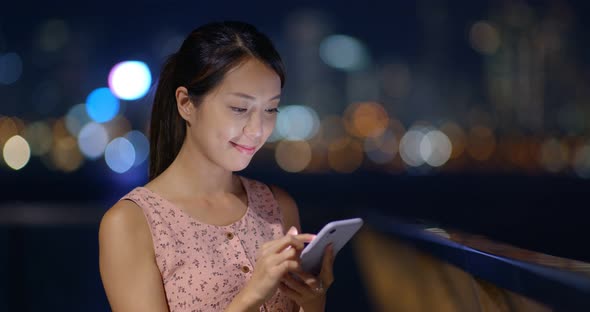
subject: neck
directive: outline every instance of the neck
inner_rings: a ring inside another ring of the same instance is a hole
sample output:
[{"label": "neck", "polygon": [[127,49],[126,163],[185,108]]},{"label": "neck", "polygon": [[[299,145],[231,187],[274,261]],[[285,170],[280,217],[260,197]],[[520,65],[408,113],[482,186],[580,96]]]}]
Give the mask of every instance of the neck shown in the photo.
[{"label": "neck", "polygon": [[180,196],[190,196],[209,195],[221,193],[236,193],[236,180],[232,172],[220,167],[208,158],[196,147],[185,142],[176,158],[170,166],[161,175],[161,181],[169,185],[164,185],[170,192]]}]

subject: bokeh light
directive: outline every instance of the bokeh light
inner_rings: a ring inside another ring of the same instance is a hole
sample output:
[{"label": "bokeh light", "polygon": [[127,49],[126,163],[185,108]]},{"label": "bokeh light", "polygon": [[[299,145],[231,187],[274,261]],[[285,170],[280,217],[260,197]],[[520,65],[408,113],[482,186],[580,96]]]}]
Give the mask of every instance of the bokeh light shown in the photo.
[{"label": "bokeh light", "polygon": [[16,135],[19,133],[18,130],[16,123],[12,118],[3,116],[4,117],[0,117],[0,149],[4,145],[7,140]]},{"label": "bokeh light", "polygon": [[446,163],[449,159],[452,151],[452,147],[451,142],[447,136],[442,132],[437,130],[433,130],[428,132],[422,139],[420,143],[420,154],[423,160],[428,164],[433,167],[439,167]]},{"label": "bokeh light", "polygon": [[4,146],[3,151],[3,155],[5,163],[11,168],[15,170],[19,170],[23,168],[29,161],[31,153],[30,152],[30,148],[27,142],[22,136],[16,135],[7,140]]},{"label": "bokeh light", "polygon": [[92,91],[88,96],[86,100],[86,108],[88,116],[93,120],[100,123],[106,122],[112,119],[116,116],[119,111],[119,101],[112,93],[109,88],[99,88]]},{"label": "bokeh light", "polygon": [[125,61],[115,65],[110,71],[108,79],[108,85],[113,94],[119,98],[125,100],[135,100],[143,97],[148,91],[151,85],[152,79],[149,67],[144,62],[138,61]]},{"label": "bokeh light", "polygon": [[425,162],[422,156],[420,148],[421,143],[425,135],[421,129],[412,128],[404,134],[400,141],[399,151],[402,159],[406,164],[412,167],[416,167],[421,166]]},{"label": "bokeh light", "polygon": [[564,169],[568,164],[569,156],[569,149],[567,145],[556,138],[549,138],[542,144],[540,154],[540,163],[547,171],[555,173],[560,171]]},{"label": "bokeh light", "polygon": [[99,157],[103,154],[107,144],[108,144],[108,135],[106,130],[102,124],[91,122],[84,126],[81,130],[78,136],[78,145],[81,151],[87,158],[91,159],[95,159]]},{"label": "bokeh light", "polygon": [[490,128],[483,126],[473,126],[469,131],[467,138],[467,153],[473,158],[480,161],[484,161],[489,159],[495,150],[496,146],[496,140],[493,132]]},{"label": "bokeh light", "polygon": [[88,116],[85,103],[81,103],[73,106],[69,109],[65,117],[65,121],[66,127],[69,132],[72,136],[77,137],[81,129],[88,123],[93,120]]},{"label": "bokeh light", "polygon": [[498,49],[501,43],[501,39],[499,34],[497,30],[493,25],[488,22],[484,21],[481,21],[474,23],[470,30],[469,37],[471,45],[473,49],[479,52],[487,55],[491,55],[495,53]]},{"label": "bokeh light", "polygon": [[452,151],[450,156],[451,160],[457,158],[462,155],[466,147],[466,143],[467,139],[465,133],[461,127],[453,122],[446,122],[440,127],[440,131],[441,131],[447,136],[451,143],[452,147]]},{"label": "bokeh light", "polygon": [[320,126],[319,118],[316,112],[309,107],[300,105],[290,105],[281,108],[280,113],[277,118],[276,131],[281,137],[287,140],[297,141],[300,140],[307,140],[316,135]]},{"label": "bokeh light", "polygon": [[25,139],[29,144],[31,150],[31,154],[35,156],[39,156],[47,154],[51,149],[53,142],[53,137],[51,128],[47,122],[42,121],[38,121],[30,124],[25,128],[23,135]]},{"label": "bokeh light", "polygon": [[143,163],[147,158],[149,154],[149,142],[146,136],[141,132],[137,130],[134,130],[127,133],[124,137],[133,145],[135,152],[135,160],[133,166],[137,166]]},{"label": "bokeh light", "polygon": [[299,172],[304,170],[310,162],[312,157],[312,149],[308,142],[304,141],[282,141],[278,143],[275,152],[275,158],[278,165],[284,170],[288,172]]},{"label": "bokeh light", "polygon": [[74,136],[67,135],[57,139],[52,148],[50,153],[51,165],[56,169],[66,172],[71,172],[76,170],[81,167],[84,162],[84,158],[80,151],[76,140]]},{"label": "bokeh light", "polygon": [[116,138],[108,144],[105,150],[105,160],[110,169],[115,172],[119,173],[123,173],[127,171],[134,165],[135,161],[135,150],[133,146],[126,138],[120,137]]},{"label": "bokeh light", "polygon": [[23,64],[21,58],[17,53],[11,52],[10,53],[0,54],[0,84],[10,85],[16,82],[21,76],[23,68]]},{"label": "bokeh light", "polygon": [[576,151],[574,155],[573,162],[573,168],[577,175],[583,178],[590,178],[590,144],[584,144],[579,147]]},{"label": "bokeh light", "polygon": [[351,173],[358,169],[361,165],[363,160],[363,152],[361,144],[352,138],[347,137],[343,137],[331,143],[328,148],[328,163],[331,169],[337,172],[344,173]]},{"label": "bokeh light", "polygon": [[369,137],[364,140],[364,149],[367,156],[370,160],[377,164],[383,164],[388,162],[392,160],[395,156],[398,150],[398,141],[394,133],[391,129],[388,129],[379,136],[377,137]]},{"label": "bokeh light", "polygon": [[320,44],[320,57],[326,64],[335,68],[347,71],[353,71],[365,68],[369,63],[369,55],[367,50],[363,43],[357,39],[346,35],[332,35],[325,38]]},{"label": "bokeh light", "polygon": [[344,120],[347,131],[352,135],[361,138],[380,136],[388,126],[389,120],[388,114],[382,105],[376,102],[363,102],[359,103],[355,103],[349,106],[345,112]]}]

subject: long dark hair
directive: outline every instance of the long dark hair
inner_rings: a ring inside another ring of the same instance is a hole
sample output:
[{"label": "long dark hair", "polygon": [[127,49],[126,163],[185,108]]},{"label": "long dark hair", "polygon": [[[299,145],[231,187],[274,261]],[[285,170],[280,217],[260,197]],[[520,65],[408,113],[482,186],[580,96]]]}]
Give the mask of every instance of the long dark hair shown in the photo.
[{"label": "long dark hair", "polygon": [[249,58],[255,58],[266,64],[276,72],[281,80],[281,89],[284,85],[285,77],[284,66],[280,57],[269,38],[260,32],[253,26],[246,23],[229,21],[206,24],[192,31],[184,41],[179,51],[171,55],[166,61],[161,71],[153,103],[149,133],[150,147],[149,180],[153,179],[167,169],[177,156],[184,141],[186,133],[185,122],[178,112],[175,95],[176,89],[181,86],[186,87],[193,103],[197,106],[206,95],[220,83],[227,72]]}]

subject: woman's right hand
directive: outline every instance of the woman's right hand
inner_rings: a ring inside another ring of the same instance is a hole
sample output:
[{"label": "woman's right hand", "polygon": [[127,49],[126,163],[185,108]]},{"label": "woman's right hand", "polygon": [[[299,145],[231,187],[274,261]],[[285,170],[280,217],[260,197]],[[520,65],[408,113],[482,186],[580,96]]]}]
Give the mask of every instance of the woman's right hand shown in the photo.
[{"label": "woman's right hand", "polygon": [[310,242],[316,235],[310,234],[297,234],[297,229],[292,226],[284,237],[265,243],[259,251],[257,259],[251,280],[247,283],[243,290],[243,295],[250,299],[256,305],[260,306],[275,293],[280,283],[282,277],[288,272],[296,271],[300,269],[299,256],[304,247],[304,243]]}]

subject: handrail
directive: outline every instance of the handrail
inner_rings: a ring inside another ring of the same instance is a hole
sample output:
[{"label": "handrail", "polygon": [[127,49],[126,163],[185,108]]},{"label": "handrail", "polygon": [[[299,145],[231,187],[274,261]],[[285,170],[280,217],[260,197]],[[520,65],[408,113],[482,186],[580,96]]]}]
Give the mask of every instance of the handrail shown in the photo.
[{"label": "handrail", "polygon": [[391,237],[399,239],[438,259],[451,264],[476,277],[480,278],[503,288],[528,297],[553,308],[559,311],[590,311],[590,278],[584,275],[496,255],[474,249],[426,231],[420,226],[389,217],[378,215],[370,215],[366,220],[368,225],[376,231]]}]

